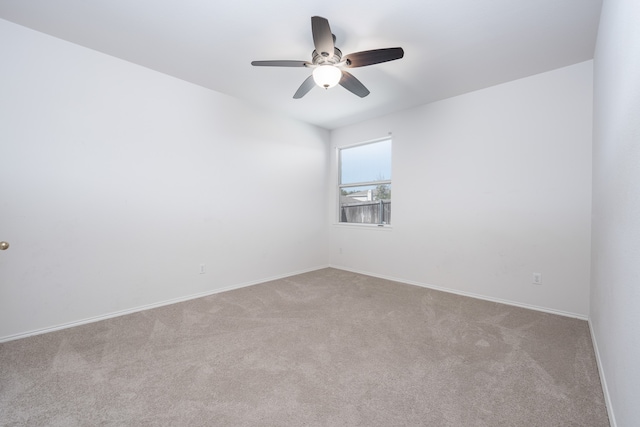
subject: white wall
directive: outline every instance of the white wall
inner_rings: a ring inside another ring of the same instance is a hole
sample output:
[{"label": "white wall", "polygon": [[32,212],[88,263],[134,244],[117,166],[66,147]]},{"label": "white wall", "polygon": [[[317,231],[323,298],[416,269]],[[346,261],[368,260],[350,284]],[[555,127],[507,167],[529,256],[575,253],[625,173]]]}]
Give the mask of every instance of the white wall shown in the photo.
[{"label": "white wall", "polygon": [[627,426],[638,425],[640,418],[640,297],[640,28],[638,21],[640,14],[640,3],[636,0],[604,0],[594,61],[594,113],[592,271],[590,320],[597,347],[602,375],[607,391],[612,425]]},{"label": "white wall", "polygon": [[[579,64],[482,90],[332,131],[332,146],[337,147],[379,138],[393,132],[392,229],[384,229],[337,225],[331,227],[330,262],[334,266],[413,283],[585,317],[589,312],[592,103],[592,60]],[[331,175],[334,185],[337,176],[335,147],[331,153],[333,164]],[[533,272],[541,272],[543,286],[531,284]],[[335,190],[332,186],[332,217],[336,217]]]},{"label": "white wall", "polygon": [[[0,239],[11,243],[10,249],[0,253],[0,339],[169,300],[316,268],[328,265],[326,205],[328,131],[254,109],[234,99],[167,76],[0,20]],[[199,264],[206,263],[206,274],[199,275]]]}]

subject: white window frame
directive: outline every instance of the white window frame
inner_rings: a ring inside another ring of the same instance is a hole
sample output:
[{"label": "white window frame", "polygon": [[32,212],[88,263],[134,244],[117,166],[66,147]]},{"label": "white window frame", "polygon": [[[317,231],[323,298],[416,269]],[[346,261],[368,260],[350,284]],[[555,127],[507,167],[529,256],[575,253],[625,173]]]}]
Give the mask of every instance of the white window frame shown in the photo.
[{"label": "white window frame", "polygon": [[336,224],[343,226],[365,227],[384,228],[391,228],[391,222],[373,223],[343,222],[341,220],[341,196],[343,188],[367,186],[389,185],[391,189],[392,179],[375,181],[357,182],[345,184],[342,183],[342,158],[341,151],[344,150],[387,141],[391,142],[392,151],[391,156],[393,155],[393,139],[391,133],[389,136],[345,146],[336,147],[337,163],[337,213]]}]

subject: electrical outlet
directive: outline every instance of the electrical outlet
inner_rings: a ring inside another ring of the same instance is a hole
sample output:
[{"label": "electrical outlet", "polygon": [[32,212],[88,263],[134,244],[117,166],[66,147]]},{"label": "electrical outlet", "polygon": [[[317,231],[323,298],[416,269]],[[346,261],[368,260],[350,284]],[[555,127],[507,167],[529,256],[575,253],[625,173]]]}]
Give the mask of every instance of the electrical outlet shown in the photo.
[{"label": "electrical outlet", "polygon": [[199,269],[199,274],[205,274],[206,270],[205,269],[205,264],[200,264]]},{"label": "electrical outlet", "polygon": [[541,285],[542,284],[541,279],[541,273],[532,273],[532,283],[537,285]]}]

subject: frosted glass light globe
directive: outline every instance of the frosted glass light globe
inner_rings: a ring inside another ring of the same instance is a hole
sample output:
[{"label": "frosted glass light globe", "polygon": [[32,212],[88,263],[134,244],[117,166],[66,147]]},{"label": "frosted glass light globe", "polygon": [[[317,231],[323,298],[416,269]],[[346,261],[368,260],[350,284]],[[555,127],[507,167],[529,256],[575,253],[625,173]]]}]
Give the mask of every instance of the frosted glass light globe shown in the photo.
[{"label": "frosted glass light globe", "polygon": [[319,86],[326,89],[336,86],[339,82],[342,76],[342,72],[336,67],[332,65],[322,65],[315,68],[312,73],[315,83]]}]

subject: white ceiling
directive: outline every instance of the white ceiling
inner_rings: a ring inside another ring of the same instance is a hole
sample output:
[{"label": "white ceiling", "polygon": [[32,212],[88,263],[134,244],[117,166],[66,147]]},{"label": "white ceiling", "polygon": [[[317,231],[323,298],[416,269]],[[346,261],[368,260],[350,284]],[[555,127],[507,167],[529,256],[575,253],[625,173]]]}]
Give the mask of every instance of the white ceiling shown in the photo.
[{"label": "white ceiling", "polygon": [[[350,0],[250,0],[223,1],[187,0],[0,0],[0,17],[7,20],[232,96],[279,111],[296,118],[329,129],[591,59],[593,55],[601,5],[601,0]],[[328,90],[316,88],[299,101],[291,97],[311,71],[305,68],[251,67],[251,60],[292,59],[310,61],[313,48],[310,18],[313,14],[327,18],[337,39],[336,44],[344,54],[371,49],[401,46],[405,52],[404,59],[350,70],[372,93],[362,99],[339,87]]]}]

